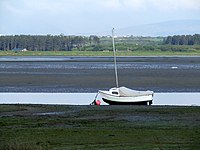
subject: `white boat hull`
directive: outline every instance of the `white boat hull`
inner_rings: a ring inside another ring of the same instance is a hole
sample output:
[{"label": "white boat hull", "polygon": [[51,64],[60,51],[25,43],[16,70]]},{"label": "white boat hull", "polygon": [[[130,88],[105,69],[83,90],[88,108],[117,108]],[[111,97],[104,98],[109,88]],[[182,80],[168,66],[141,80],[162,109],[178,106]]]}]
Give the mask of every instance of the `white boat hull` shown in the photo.
[{"label": "white boat hull", "polygon": [[[151,105],[153,100],[153,93],[151,93],[147,92],[147,94],[143,94],[144,92],[141,94],[137,94],[133,96],[121,96],[116,94],[112,94],[112,90],[110,91],[99,91],[100,96],[101,96],[103,101],[109,104],[114,105]],[[137,92],[139,92],[138,90]]]}]

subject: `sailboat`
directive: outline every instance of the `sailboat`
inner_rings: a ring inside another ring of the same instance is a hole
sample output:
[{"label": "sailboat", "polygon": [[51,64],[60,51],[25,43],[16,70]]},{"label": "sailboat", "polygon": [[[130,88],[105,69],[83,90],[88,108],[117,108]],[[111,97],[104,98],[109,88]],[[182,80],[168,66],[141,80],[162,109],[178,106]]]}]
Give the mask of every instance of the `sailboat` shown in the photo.
[{"label": "sailboat", "polygon": [[119,87],[117,70],[116,53],[114,35],[114,27],[112,30],[112,39],[114,58],[115,76],[116,83],[116,87],[112,88],[111,89],[107,91],[99,90],[98,93],[101,97],[103,101],[111,105],[150,105],[152,104],[154,92],[152,91],[141,91],[133,90],[123,86]]}]

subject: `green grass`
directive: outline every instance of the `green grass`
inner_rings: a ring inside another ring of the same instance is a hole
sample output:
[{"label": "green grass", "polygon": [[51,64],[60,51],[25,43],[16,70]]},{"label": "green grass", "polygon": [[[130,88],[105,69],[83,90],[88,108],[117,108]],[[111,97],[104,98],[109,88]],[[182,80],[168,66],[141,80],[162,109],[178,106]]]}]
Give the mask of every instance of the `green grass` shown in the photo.
[{"label": "green grass", "polygon": [[[106,51],[31,51],[23,52],[5,51],[0,51],[0,56],[113,56],[113,52],[111,50],[110,52]],[[182,52],[176,51],[118,51],[117,54],[117,56],[198,56],[200,55],[200,51],[186,51]]]},{"label": "green grass", "polygon": [[[94,106],[75,106],[49,105],[0,105],[0,109],[5,108],[0,114],[0,149],[16,150],[21,149],[34,149],[38,150],[55,149],[63,150],[68,149],[198,149],[200,145],[199,141],[200,137],[200,111],[199,107],[184,107],[154,106],[150,107],[142,106],[102,106],[98,107]],[[55,112],[53,111],[65,112],[59,115],[39,115],[43,112]]]}]

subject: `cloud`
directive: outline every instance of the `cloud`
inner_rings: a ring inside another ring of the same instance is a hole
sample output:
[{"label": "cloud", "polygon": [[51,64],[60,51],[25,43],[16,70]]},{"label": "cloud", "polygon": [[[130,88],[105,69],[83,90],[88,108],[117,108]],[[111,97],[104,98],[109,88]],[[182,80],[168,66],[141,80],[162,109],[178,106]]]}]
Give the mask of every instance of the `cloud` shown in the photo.
[{"label": "cloud", "polygon": [[112,9],[116,9],[120,8],[121,5],[119,0],[105,0],[107,1],[103,0],[101,2],[101,6],[102,6],[109,9],[111,8]]},{"label": "cloud", "polygon": [[133,10],[138,11],[146,9],[146,2],[143,0],[123,0],[123,6],[130,9],[131,8]]},{"label": "cloud", "polygon": [[125,11],[129,10],[134,11],[146,11],[150,9],[152,9],[160,11],[174,11],[183,10],[200,11],[200,4],[199,0],[96,0],[98,1],[90,0],[16,0],[2,0],[0,1],[1,9],[9,11],[11,13],[20,13],[34,11],[36,12],[41,11],[44,13],[53,14],[71,13],[71,14],[79,12],[82,13],[82,12],[86,12],[99,11],[97,12],[111,11],[115,10],[116,11]]},{"label": "cloud", "polygon": [[196,19],[200,18],[200,4],[199,0],[95,0],[28,0],[0,0],[0,20],[1,18],[0,32],[4,33],[9,31],[14,33],[15,32],[21,33],[25,31],[35,33],[64,32],[68,32],[72,33],[77,32],[83,32],[87,30],[102,30],[113,27],[124,27],[129,26],[133,24],[140,24],[164,21],[166,20],[185,19]]},{"label": "cloud", "polygon": [[182,4],[186,9],[195,10],[200,10],[200,1],[198,0],[183,0]]},{"label": "cloud", "polygon": [[187,11],[191,11],[189,10],[193,11],[196,10],[200,11],[200,5],[199,0],[145,0],[150,2],[154,9],[156,9],[162,11],[169,11],[167,12],[174,11],[180,11],[182,10]]},{"label": "cloud", "polygon": [[106,4],[104,6],[115,9],[117,9],[121,10],[122,8],[131,9],[133,10],[131,11],[143,11],[149,9],[153,9],[151,8],[161,11],[170,11],[187,10],[195,10],[200,11],[200,4],[199,0],[101,0],[101,4],[102,3]]}]

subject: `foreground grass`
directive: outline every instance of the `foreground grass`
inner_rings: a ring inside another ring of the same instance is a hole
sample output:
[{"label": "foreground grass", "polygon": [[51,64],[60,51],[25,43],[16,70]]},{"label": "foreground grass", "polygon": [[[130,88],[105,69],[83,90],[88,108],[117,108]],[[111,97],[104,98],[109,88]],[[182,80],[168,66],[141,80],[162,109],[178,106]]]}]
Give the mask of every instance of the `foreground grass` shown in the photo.
[{"label": "foreground grass", "polygon": [[[99,107],[93,106],[75,106],[47,105],[0,105],[0,149],[16,150],[25,149],[33,149],[37,150],[50,149],[198,149],[200,146],[200,111],[199,107],[184,107],[154,106],[150,107],[142,106],[103,106]],[[44,112],[48,113],[45,116]]]},{"label": "foreground grass", "polygon": [[[21,52],[9,51],[0,51],[0,56],[113,56],[113,52],[111,51],[73,51],[31,51]],[[200,51],[181,51],[183,52],[175,51],[118,51],[117,54],[117,56],[198,56],[200,55]]]}]

